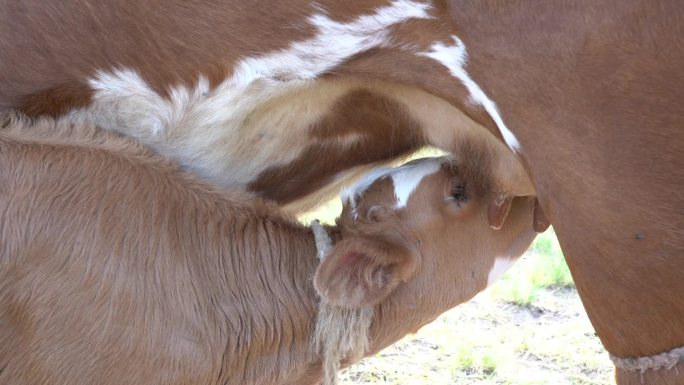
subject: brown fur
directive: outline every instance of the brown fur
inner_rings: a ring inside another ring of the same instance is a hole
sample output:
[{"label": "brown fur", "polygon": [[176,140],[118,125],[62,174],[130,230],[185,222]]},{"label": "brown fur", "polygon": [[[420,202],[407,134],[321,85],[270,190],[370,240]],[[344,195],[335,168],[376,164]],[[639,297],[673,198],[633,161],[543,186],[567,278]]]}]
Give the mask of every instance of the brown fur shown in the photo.
[{"label": "brown fur", "polygon": [[[684,105],[681,100],[684,78],[680,63],[684,62],[684,8],[679,1],[547,2],[536,4],[534,14],[512,2],[494,1],[475,2],[451,1],[450,5],[454,23],[462,28],[464,44],[469,48],[469,70],[483,88],[488,89],[521,143],[541,205],[555,229],[587,312],[600,338],[609,352],[620,357],[633,357],[657,354],[684,345],[684,298],[676,293],[684,291],[684,209]],[[681,370],[677,381],[684,382],[684,374]],[[668,383],[653,379],[652,384]]]},{"label": "brown fur", "polygon": [[313,292],[304,274],[316,268],[308,230],[277,214],[275,208],[241,192],[223,193],[178,172],[175,165],[152,156],[140,146],[93,129],[41,122],[29,131],[16,124],[1,132],[3,204],[0,297],[3,325],[0,332],[2,372],[0,382],[16,384],[79,383],[83,384],[160,383],[283,383],[284,379],[307,368],[310,318],[315,308]]},{"label": "brown fur", "polygon": [[[466,114],[480,133],[501,137],[486,112],[468,102],[466,88],[436,61],[414,54],[426,50],[434,41],[451,42],[451,35],[459,36],[468,50],[467,71],[497,105],[505,122],[521,143],[521,159],[526,164],[544,213],[554,225],[588,314],[608,352],[621,357],[656,354],[684,345],[684,300],[677,293],[683,292],[684,250],[684,194],[684,112],[681,98],[684,80],[681,64],[684,60],[683,9],[679,0],[549,1],[535,4],[534,13],[525,2],[492,0],[476,1],[448,0],[434,2],[433,19],[407,21],[389,31],[400,47],[384,47],[361,53],[341,64],[325,78],[383,81],[422,90]],[[157,90],[163,93],[170,85],[195,82],[201,72],[215,83],[228,76],[239,58],[287,47],[289,42],[309,37],[312,32],[302,20],[313,11],[310,1],[217,3],[203,2],[187,13],[180,2],[170,1],[158,8],[154,2],[109,1],[92,10],[86,2],[78,4],[29,0],[20,2],[6,1],[0,14],[0,48],[4,58],[0,80],[0,108],[21,108],[33,114],[62,112],[82,105],[90,92],[81,79],[93,76],[94,70],[122,66],[134,68]],[[430,144],[455,152],[463,138],[461,122],[420,128]],[[335,20],[348,21],[387,1],[354,2],[316,1]],[[283,173],[293,180],[300,174],[317,176],[302,181],[302,192],[321,186],[320,175],[332,172],[326,161],[326,173],[304,171]],[[424,109],[437,114],[441,105],[434,101]],[[378,147],[368,145],[368,152],[379,153]],[[502,164],[517,164],[508,157]],[[506,185],[503,192],[516,186]]]},{"label": "brown fur", "polygon": [[[0,49],[6,58],[0,77],[0,109],[17,108],[33,116],[47,115],[56,116],[87,106],[92,98],[92,90],[85,80],[94,78],[96,71],[111,71],[118,68],[133,69],[156,91],[165,96],[172,87],[195,85],[200,75],[207,77],[213,86],[230,77],[238,60],[285,48],[293,41],[311,37],[313,32],[301,18],[320,8],[342,23],[370,12],[379,5],[373,2],[340,5],[334,1],[319,2],[315,5],[302,1],[291,2],[286,5],[255,2],[227,5],[206,3],[192,6],[192,12],[186,12],[184,2],[166,1],[160,13],[154,6],[122,0],[100,5],[93,11],[88,4],[60,5],[42,5],[29,0],[19,4],[6,4],[7,12],[0,15]],[[428,127],[418,122],[408,113],[406,104],[414,103],[415,97],[409,95],[400,102],[382,90],[384,84],[437,95],[462,108],[466,115],[480,117],[484,114],[463,102],[465,94],[461,83],[445,73],[439,64],[409,52],[389,48],[356,55],[319,81],[351,80],[357,84],[344,94],[319,121],[304,124],[291,134],[311,142],[292,162],[265,164],[266,169],[251,176],[249,189],[258,195],[290,206],[290,211],[302,211],[329,197],[342,182],[339,175],[353,168],[372,166],[394,160],[425,145],[433,135],[426,130],[459,130],[445,135],[438,135],[443,141],[429,143],[452,151],[452,137],[479,136],[480,142],[492,135],[478,124],[479,133],[475,136],[453,121],[440,122],[440,128]],[[449,36],[455,30],[443,20],[444,5],[436,4],[435,20],[411,21],[394,26],[397,42],[411,45],[415,52],[427,50],[437,36]],[[169,139],[170,152],[149,143],[151,147],[196,171],[198,167],[177,154],[177,145]],[[351,147],[338,142],[346,131],[363,134],[363,140]],[[521,173],[522,167],[511,166],[518,162],[502,147],[509,172]],[[220,149],[198,148],[195,153],[215,151],[241,151],[214,143]],[[265,15],[260,10],[264,7],[274,11]],[[209,178],[218,185],[223,184],[220,178]],[[87,35],[79,32],[85,25],[89,28]],[[507,182],[506,189],[520,188]],[[182,27],[190,28],[193,32],[189,35]],[[278,128],[265,126],[264,132]],[[250,36],[233,39],[225,36]],[[144,141],[141,137],[123,132]],[[346,175],[347,179],[359,173]]]},{"label": "brown fur", "polygon": [[[0,213],[0,383],[35,384],[314,384],[321,380],[320,358],[311,341],[317,306],[311,277],[317,266],[312,232],[281,214],[272,206],[240,191],[223,192],[179,171],[173,163],[153,155],[141,146],[91,126],[76,126],[63,122],[37,121],[32,127],[10,119],[0,131]],[[326,260],[333,262],[345,249],[362,253],[383,247],[386,260],[369,260],[377,269],[406,252],[421,256],[408,268],[388,269],[385,282],[396,282],[373,301],[375,316],[368,332],[370,342],[363,354],[375,352],[481,290],[494,256],[522,254],[533,237],[531,201],[519,202],[503,230],[490,231],[474,185],[468,216],[444,204],[455,169],[448,167],[422,182],[406,208],[382,217],[362,212],[363,220],[354,221],[347,206],[337,229],[330,229],[338,243]],[[370,187],[362,205],[392,207],[394,197],[379,183]],[[330,334],[348,326],[344,320],[332,320]],[[403,237],[390,229],[406,228]],[[362,234],[364,242],[355,242],[356,234]]]},{"label": "brown fur", "polygon": [[[408,155],[426,144],[420,133],[418,124],[411,119],[400,104],[384,96],[363,89],[359,89],[348,93],[338,100],[332,110],[310,129],[311,135],[319,140],[321,144],[312,146],[293,162],[264,171],[248,187],[250,191],[256,191],[264,196],[283,203],[290,202],[304,195],[309,195],[322,188],[336,173],[362,165],[369,166],[395,158]],[[354,133],[364,136],[363,142],[350,147],[336,145],[335,139]],[[306,182],[316,180],[315,184]]]}]

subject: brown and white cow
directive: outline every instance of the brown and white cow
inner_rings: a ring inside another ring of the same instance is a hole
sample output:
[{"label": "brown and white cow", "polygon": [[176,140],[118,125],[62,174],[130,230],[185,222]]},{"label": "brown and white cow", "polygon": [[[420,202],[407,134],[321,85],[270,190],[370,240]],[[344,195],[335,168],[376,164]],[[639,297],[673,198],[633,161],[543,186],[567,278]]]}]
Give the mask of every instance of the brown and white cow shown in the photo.
[{"label": "brown and white cow", "polygon": [[[521,164],[527,170],[545,215],[553,223],[588,313],[606,349],[617,358],[652,356],[684,345],[684,282],[684,122],[684,105],[680,102],[684,81],[684,7],[679,0],[546,1],[532,5],[521,1],[407,0],[325,1],[207,1],[191,4],[178,0],[159,2],[110,1],[101,3],[4,0],[0,6],[0,108],[18,108],[31,114],[70,115],[73,119],[92,121],[136,138],[217,184],[244,187],[282,203],[303,207],[299,199],[343,178],[353,168],[398,156],[427,142],[457,154],[464,138],[490,147],[498,197],[529,194],[533,191]],[[682,382],[676,371],[646,371],[642,380],[652,383]],[[618,371],[618,383],[641,382],[640,374]],[[677,365],[679,355],[664,366]]]},{"label": "brown and white cow", "polygon": [[[487,164],[456,164],[448,158],[427,158],[371,176],[349,194],[337,225],[327,229],[335,244],[320,265],[312,230],[283,215],[272,205],[243,192],[219,190],[178,169],[175,163],[154,155],[139,144],[93,127],[43,121],[32,127],[15,121],[0,130],[0,369],[0,383],[17,385],[62,384],[251,384],[315,384],[321,382],[321,355],[340,350],[339,342],[357,341],[339,359],[349,360],[372,354],[424,325],[449,308],[466,301],[496,278],[498,267],[519,257],[536,235],[531,226],[534,198],[515,199],[507,221],[499,231],[491,229],[486,218],[492,179]],[[322,320],[313,282],[330,312]],[[487,162],[475,146],[464,156]],[[344,334],[352,319],[363,328],[350,328],[361,335]],[[315,325],[317,340],[312,344]]]}]

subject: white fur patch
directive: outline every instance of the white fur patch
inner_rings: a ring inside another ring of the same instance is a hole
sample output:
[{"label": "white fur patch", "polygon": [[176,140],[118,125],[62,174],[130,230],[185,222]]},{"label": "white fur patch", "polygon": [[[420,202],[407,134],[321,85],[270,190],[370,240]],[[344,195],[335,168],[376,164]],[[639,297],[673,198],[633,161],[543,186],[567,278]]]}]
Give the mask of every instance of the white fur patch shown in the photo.
[{"label": "white fur patch", "polygon": [[394,168],[381,168],[375,169],[370,172],[354,185],[343,190],[340,195],[343,202],[351,206],[353,214],[356,215],[356,207],[361,196],[373,183],[384,178],[392,178],[394,189],[394,194],[396,201],[395,209],[405,208],[410,197],[425,177],[433,174],[439,170],[444,160],[443,156],[434,158],[427,158]]},{"label": "white fur patch", "polygon": [[[178,86],[171,89],[168,100],[160,96],[133,70],[121,69],[110,72],[100,72],[88,82],[94,90],[93,103],[84,110],[71,113],[72,119],[84,119],[135,138],[159,152],[176,160],[186,167],[222,185],[243,187],[269,167],[286,165],[297,157],[309,146],[307,129],[325,114],[338,97],[348,90],[348,85],[329,85],[330,91],[315,89],[317,77],[331,70],[352,56],[373,48],[391,45],[389,39],[390,27],[409,19],[428,18],[429,4],[411,0],[396,0],[367,14],[345,23],[332,20],[322,11],[309,17],[308,21],[317,31],[312,38],[293,42],[288,48],[240,60],[236,65],[232,76],[221,83],[214,89],[210,89],[208,80],[201,77],[195,87]],[[350,137],[343,141],[351,146],[360,138]]]},{"label": "white fur patch", "polygon": [[377,168],[372,170],[363,176],[358,182],[351,186],[343,189],[340,194],[343,204],[349,204],[352,209],[352,215],[356,218],[358,214],[356,211],[358,200],[361,196],[373,183],[386,177],[394,170],[391,168],[383,167],[381,168]]},{"label": "white fur patch", "polygon": [[488,287],[500,279],[503,274],[515,263],[516,259],[512,258],[508,258],[498,257],[495,261],[488,274],[487,285]]},{"label": "white fur patch", "polygon": [[287,49],[273,54],[255,58],[245,59],[240,67],[248,74],[247,78],[260,75],[270,77],[282,75],[299,79],[312,79],[329,70],[348,58],[356,54],[370,49],[388,44],[388,27],[407,20],[416,18],[421,19],[429,18],[427,11],[431,7],[427,4],[409,0],[395,0],[387,6],[377,8],[374,14],[361,16],[350,23],[341,23],[333,20],[323,13],[319,13],[310,17],[309,22],[319,31],[313,39],[294,43]]},{"label": "white fur patch", "polygon": [[425,177],[431,175],[440,170],[443,158],[427,158],[416,163],[403,166],[396,169],[391,175],[394,185],[394,191],[397,201],[396,208],[399,209],[406,206],[410,197]]},{"label": "white fur patch", "polygon": [[439,42],[433,44],[431,51],[418,53],[418,55],[427,57],[437,61],[446,67],[453,76],[460,80],[469,91],[471,102],[482,106],[494,121],[501,133],[508,147],[514,152],[518,152],[520,148],[520,144],[515,136],[504,123],[496,105],[484,92],[476,82],[470,77],[465,68],[467,59],[467,54],[466,49],[462,41],[456,36],[451,36],[454,41],[454,46],[447,45]]}]

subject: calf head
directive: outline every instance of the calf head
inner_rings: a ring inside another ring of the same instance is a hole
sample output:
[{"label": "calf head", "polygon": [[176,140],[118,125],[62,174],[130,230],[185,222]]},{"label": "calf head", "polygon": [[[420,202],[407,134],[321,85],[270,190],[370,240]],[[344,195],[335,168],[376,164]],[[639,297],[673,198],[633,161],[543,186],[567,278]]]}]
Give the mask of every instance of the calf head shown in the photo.
[{"label": "calf head", "polygon": [[[499,192],[493,190],[496,183],[490,179],[487,168],[478,164],[457,164],[448,157],[419,159],[394,169],[377,170],[343,193],[343,210],[338,222],[342,238],[318,268],[314,281],[317,290],[328,303],[347,308],[357,308],[375,305],[399,296],[413,308],[427,301],[436,315],[470,298],[491,283],[528,248],[535,235],[533,228],[534,197],[506,198],[503,204]],[[492,226],[492,218],[496,219],[496,226]]]}]

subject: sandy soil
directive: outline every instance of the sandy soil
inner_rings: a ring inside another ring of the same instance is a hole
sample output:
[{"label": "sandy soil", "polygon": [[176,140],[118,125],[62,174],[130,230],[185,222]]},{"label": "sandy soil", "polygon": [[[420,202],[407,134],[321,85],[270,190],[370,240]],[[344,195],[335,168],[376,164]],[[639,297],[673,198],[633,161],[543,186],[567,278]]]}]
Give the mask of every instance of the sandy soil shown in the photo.
[{"label": "sandy soil", "polygon": [[550,290],[544,288],[532,305],[524,307],[511,304],[495,299],[490,292],[483,292],[470,302],[449,311],[415,335],[409,336],[374,357],[369,358],[341,373],[341,384],[408,384],[412,385],[477,384],[544,385],[588,384],[595,385],[614,384],[612,366],[589,321],[574,289]]}]

